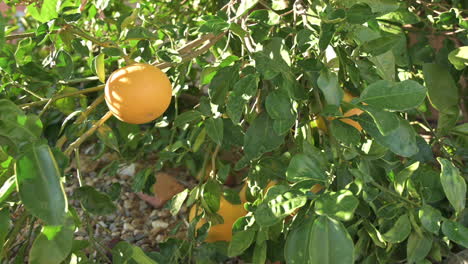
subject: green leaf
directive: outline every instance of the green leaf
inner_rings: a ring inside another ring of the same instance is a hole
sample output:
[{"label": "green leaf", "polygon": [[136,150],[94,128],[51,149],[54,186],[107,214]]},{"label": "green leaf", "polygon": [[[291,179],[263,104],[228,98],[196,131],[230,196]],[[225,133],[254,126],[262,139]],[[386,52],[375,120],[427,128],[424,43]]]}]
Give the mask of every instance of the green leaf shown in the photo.
[{"label": "green leaf", "polygon": [[205,126],[207,134],[216,144],[221,145],[223,140],[223,122],[222,118],[215,118],[211,117],[205,120]]},{"label": "green leaf", "polygon": [[[2,250],[3,248],[3,246],[11,225],[9,209],[8,208],[4,208],[0,210],[0,245],[2,245]],[[0,256],[0,260],[2,259]]]},{"label": "green leaf", "polygon": [[94,70],[97,76],[102,83],[104,83],[106,82],[105,69],[105,65],[104,60],[105,56],[104,53],[100,53],[97,57],[94,58]]},{"label": "green leaf", "polygon": [[448,56],[449,61],[452,63],[457,70],[461,70],[465,68],[468,64],[468,46],[462,46],[464,47],[460,47],[450,52]]},{"label": "green leaf", "polygon": [[399,119],[396,113],[390,112],[374,107],[367,105],[360,105],[360,109],[361,109],[367,112],[372,118],[380,133],[385,136],[397,129],[399,124]]},{"label": "green leaf", "polygon": [[61,225],[64,221],[65,214],[67,211],[67,202],[64,190],[61,182],[59,169],[54,157],[48,145],[40,145],[32,144],[28,150],[17,160],[15,168],[18,190],[22,201],[26,208],[34,215],[42,220],[48,225]]},{"label": "green leaf", "polygon": [[266,263],[267,257],[267,242],[257,243],[259,242],[257,242],[254,249],[252,260],[252,264],[262,264]]},{"label": "green leaf", "polygon": [[330,126],[331,132],[336,139],[348,145],[354,145],[359,143],[360,141],[361,136],[358,130],[352,126],[337,119],[335,119],[330,122]]},{"label": "green leaf", "polygon": [[144,264],[158,264],[158,262],[154,260],[147,255],[145,253],[140,247],[134,246],[127,242],[122,241],[118,243],[115,247],[112,248],[112,263],[119,264],[133,263]]},{"label": "green leaf", "polygon": [[392,228],[382,235],[386,242],[393,243],[400,243],[403,241],[410,235],[411,231],[411,224],[409,218],[407,214],[403,214],[405,215],[400,216]]},{"label": "green leaf", "polygon": [[376,66],[377,72],[382,78],[384,80],[394,81],[395,77],[395,57],[392,51],[388,49],[388,51],[379,55],[374,57],[370,57],[369,60]]},{"label": "green leaf", "polygon": [[129,29],[125,37],[126,40],[155,40],[159,39],[158,34],[152,32],[146,28],[142,27],[134,27]]},{"label": "green leaf", "polygon": [[384,109],[396,111],[404,111],[409,110],[418,106],[424,101],[426,94],[426,88],[415,81],[411,80],[407,80],[395,83],[390,81],[382,80],[369,85],[361,94],[360,100],[372,106]]},{"label": "green leaf", "polygon": [[448,220],[445,220],[442,225],[442,232],[452,241],[466,248],[468,248],[468,228],[457,222],[452,221]]},{"label": "green leaf", "polygon": [[188,195],[188,189],[185,189],[185,190],[175,195],[172,199],[170,205],[170,211],[173,216],[177,215],[181,208],[184,202]]},{"label": "green leaf", "polygon": [[269,93],[266,99],[265,105],[267,112],[272,119],[274,119],[273,129],[277,134],[282,135],[288,132],[289,130],[294,124],[296,120],[296,115],[294,111],[292,103],[285,91],[277,90]]},{"label": "green leaf", "polygon": [[265,227],[271,226],[276,224],[286,217],[293,213],[297,208],[304,206],[307,201],[307,196],[297,191],[288,191],[284,193],[280,193],[274,196],[273,191],[278,188],[271,188],[267,194],[272,196],[272,199],[265,199],[257,208],[254,213],[255,220],[260,226]]},{"label": "green leaf", "polygon": [[228,251],[228,255],[229,257],[233,257],[237,256],[241,254],[247,249],[248,249],[254,240],[256,232],[252,230],[243,230],[237,232],[233,234],[232,240],[229,244]]},{"label": "green leaf", "polygon": [[319,215],[326,215],[332,218],[343,221],[348,221],[352,219],[355,211],[359,204],[359,200],[355,197],[351,191],[347,190],[342,190],[338,192],[333,192],[322,194],[315,202],[315,212]]},{"label": "green leaf", "polygon": [[399,126],[392,132],[385,136],[380,133],[370,116],[362,113],[358,119],[359,122],[366,132],[370,134],[380,144],[388,148],[393,152],[398,155],[405,157],[410,157],[419,152],[416,142],[416,134],[413,129],[407,121],[399,118]]},{"label": "green leaf", "polygon": [[325,51],[329,44],[335,32],[335,28],[334,24],[330,24],[322,22],[320,25],[320,33],[318,46],[319,46],[320,51]]},{"label": "green leaf", "polygon": [[406,181],[410,178],[414,171],[416,171],[419,167],[419,162],[414,162],[414,163],[408,166],[402,170],[395,176],[394,185],[395,191],[401,195],[402,195],[405,187],[406,187]]},{"label": "green leaf", "polygon": [[102,51],[105,55],[112,57],[112,56],[117,57],[119,57],[123,55],[122,50],[118,48],[112,47],[105,47],[107,48],[103,48]]},{"label": "green leaf", "polygon": [[117,208],[112,201],[108,195],[102,192],[97,191],[96,189],[90,186],[82,186],[75,191],[73,195],[74,198],[80,201],[85,210],[92,214],[97,215],[105,215],[114,213],[117,209]]},{"label": "green leaf", "polygon": [[233,88],[234,84],[238,81],[239,77],[239,65],[233,65],[220,69],[213,78],[209,86],[208,92],[212,103],[220,106],[224,105],[229,91]]},{"label": "green leaf", "polygon": [[468,123],[464,123],[464,124],[459,125],[455,127],[452,129],[452,133],[454,133],[463,135],[468,136]]},{"label": "green leaf", "polygon": [[0,50],[2,50],[5,43],[5,27],[7,23],[6,19],[0,13]]},{"label": "green leaf", "polygon": [[423,65],[423,72],[424,78],[428,91],[428,96],[431,103],[438,111],[446,113],[451,114],[450,110],[452,106],[458,105],[459,99],[458,89],[451,75],[445,66],[443,66],[433,63],[427,63]]},{"label": "green leaf", "polygon": [[255,6],[258,2],[258,0],[242,0],[236,12],[236,17],[239,17],[243,15],[249,10]]},{"label": "green leaf", "polygon": [[219,210],[220,206],[220,198],[222,194],[222,192],[220,184],[215,181],[216,180],[210,179],[203,186],[202,193],[202,202],[204,206],[204,208],[208,210],[209,212],[213,214],[217,212]]},{"label": "green leaf", "polygon": [[61,5],[58,5],[59,0],[44,0],[42,3],[40,8],[36,6],[36,3],[30,4],[27,8],[27,13],[31,14],[32,17],[42,23],[47,22],[53,19],[58,17],[58,15],[57,8]]},{"label": "green leaf", "polygon": [[328,179],[326,172],[326,170],[322,164],[321,164],[320,160],[313,156],[300,153],[293,156],[289,164],[286,174],[286,179],[289,181],[296,182],[304,180],[312,180],[310,179],[326,182]]},{"label": "green leaf", "polygon": [[318,76],[317,84],[318,86],[321,90],[324,95],[325,99],[328,105],[329,104],[338,106],[340,105],[343,98],[344,94],[343,90],[340,87],[338,81],[338,76],[334,73],[331,72],[327,70],[322,70],[319,77]]},{"label": "green leaf", "polygon": [[202,120],[203,116],[201,112],[194,110],[190,110],[185,112],[184,112],[176,117],[174,121],[174,127],[180,127],[186,124],[191,123],[196,123]]},{"label": "green leaf", "polygon": [[432,243],[433,241],[432,236],[429,235],[425,233],[421,236],[416,232],[414,232],[409,236],[407,244],[407,259],[409,264],[418,262],[424,260],[424,259],[429,253],[432,247]]},{"label": "green leaf", "polygon": [[226,111],[230,118],[234,124],[239,124],[246,105],[251,98],[256,94],[259,81],[258,75],[250,74],[240,79],[240,80],[235,83],[233,90],[229,95],[226,107]]},{"label": "green leaf", "polygon": [[362,3],[357,3],[352,6],[347,10],[346,14],[346,18],[349,23],[354,24],[363,24],[374,16],[371,9],[368,4]]},{"label": "green leaf", "polygon": [[459,213],[465,208],[466,202],[467,185],[464,179],[460,174],[459,170],[448,160],[440,157],[436,158],[440,164],[442,169],[441,171],[440,178],[442,185],[444,191],[448,200],[455,210]]},{"label": "green leaf", "polygon": [[7,179],[3,184],[0,189],[0,204],[8,198],[11,193],[15,190],[16,190],[16,176],[14,175]]},{"label": "green leaf", "polygon": [[368,53],[373,56],[377,56],[385,53],[392,49],[397,43],[399,40],[399,38],[393,35],[387,35],[389,36],[384,36],[379,38],[373,39],[364,43],[361,47],[361,48],[364,52]]},{"label": "green leaf", "polygon": [[261,113],[250,125],[244,137],[244,152],[247,158],[252,159],[256,159],[260,157],[263,153],[271,151],[276,149],[283,144],[284,137],[276,134],[273,129],[273,120],[269,118],[266,113]]},{"label": "green leaf", "polygon": [[59,264],[68,257],[71,251],[73,238],[74,226],[72,218],[67,218],[65,225],[55,226],[44,226],[41,232],[34,241],[29,254],[29,264]]},{"label": "green leaf", "polygon": [[119,148],[118,141],[116,135],[112,129],[112,128],[105,124],[102,124],[97,130],[97,135],[100,140],[107,146],[112,149],[118,152],[119,152]]},{"label": "green leaf", "polygon": [[211,33],[218,34],[224,31],[229,27],[229,23],[219,17],[209,15],[211,16],[206,16],[202,19],[206,21],[206,22],[200,26],[200,27],[199,31],[205,33]]},{"label": "green leaf", "polygon": [[56,54],[55,59],[54,57],[55,63],[55,69],[62,80],[67,80],[72,77],[74,69],[73,61],[71,57],[67,52],[63,50],[59,50]]},{"label": "green leaf", "polygon": [[440,211],[427,204],[424,204],[422,208],[419,211],[418,215],[422,225],[426,230],[437,235],[439,232],[440,226],[440,222],[443,220],[442,215]]},{"label": "green leaf", "polygon": [[326,216],[320,216],[314,222],[309,219],[305,219],[303,223],[295,229],[290,232],[287,237],[284,252],[286,263],[291,264],[347,264],[354,263],[354,248],[353,241],[342,223]]}]

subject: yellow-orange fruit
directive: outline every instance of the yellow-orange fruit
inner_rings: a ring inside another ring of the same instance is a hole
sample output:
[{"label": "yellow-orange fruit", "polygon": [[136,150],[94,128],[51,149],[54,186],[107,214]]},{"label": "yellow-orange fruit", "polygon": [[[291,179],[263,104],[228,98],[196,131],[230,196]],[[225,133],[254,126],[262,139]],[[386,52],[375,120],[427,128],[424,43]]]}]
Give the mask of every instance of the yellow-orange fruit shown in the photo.
[{"label": "yellow-orange fruit", "polygon": [[353,97],[354,98],[356,97],[354,96],[349,92],[346,89],[344,95],[343,100],[344,102],[348,102],[348,103],[352,101]]},{"label": "yellow-orange fruit", "polygon": [[113,72],[109,77],[106,83],[105,90],[105,99],[108,107],[115,117],[124,122],[135,124],[141,124],[149,122],[161,116],[166,110],[171,102],[172,92],[172,86],[166,74],[156,67],[148,64],[137,63],[119,69]]},{"label": "yellow-orange fruit", "polygon": [[[220,208],[216,213],[223,217],[224,223],[216,225],[212,225],[208,231],[208,235],[205,241],[207,242],[226,241],[231,241],[232,237],[232,227],[234,223],[237,219],[246,215],[247,211],[244,209],[243,204],[232,204],[223,197],[220,197]],[[192,207],[189,213],[189,221],[191,221],[195,218],[196,214],[196,206],[192,206]],[[197,224],[196,229],[200,228],[204,224],[206,223],[206,219],[201,219]],[[197,206],[199,213],[201,212],[201,208]]]},{"label": "yellow-orange fruit", "polygon": [[[354,127],[361,132],[362,130],[362,126],[356,121],[348,118],[344,118],[339,120],[350,125]],[[357,108],[354,108],[344,113],[344,115],[342,116],[347,117],[352,117],[350,116],[358,115],[358,116],[364,112],[362,110]]]}]

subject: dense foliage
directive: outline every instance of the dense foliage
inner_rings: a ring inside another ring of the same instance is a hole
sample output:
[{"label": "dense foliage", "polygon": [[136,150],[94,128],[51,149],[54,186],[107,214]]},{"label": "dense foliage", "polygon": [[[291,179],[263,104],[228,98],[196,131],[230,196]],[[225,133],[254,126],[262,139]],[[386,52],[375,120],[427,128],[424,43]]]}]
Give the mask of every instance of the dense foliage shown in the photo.
[{"label": "dense foliage", "polygon": [[[16,16],[15,6],[24,1],[5,1],[12,8],[0,16],[0,263],[49,263],[219,263],[235,256],[253,264],[280,260],[284,263],[430,263],[439,262],[468,247],[467,177],[468,135],[467,115],[468,2],[461,0],[303,0],[181,1],[46,0],[30,1],[24,16]],[[119,164],[152,158],[151,165],[132,179],[134,191],[151,192],[152,172],[172,168],[185,168],[195,177],[209,166],[211,172],[207,178],[201,177],[199,185],[176,196],[170,204],[172,213],[177,214],[183,204],[201,206],[207,223],[196,231],[197,217],[191,222],[186,240],[171,239],[159,245],[159,251],[145,252],[136,246],[122,241],[108,253],[94,240],[74,241],[74,229],[88,226],[89,216],[81,220],[69,200],[78,200],[88,216],[109,214],[116,210],[110,195],[88,186],[81,186],[68,198],[62,186],[79,176],[79,149],[83,142],[94,142],[102,153],[116,151],[121,159],[106,170],[115,170]],[[146,125],[130,125],[111,117],[103,99],[103,85],[110,72],[136,61],[152,64],[164,70],[173,82],[173,101],[163,116]],[[239,203],[237,192],[225,187],[237,181],[234,176],[248,179],[247,214],[234,224],[232,242],[203,243],[210,225],[223,221],[217,213],[221,194],[233,203]],[[309,191],[317,183],[325,187],[319,194]],[[266,192],[262,191],[270,181],[278,182]],[[70,169],[71,160],[75,164],[78,170]]]}]

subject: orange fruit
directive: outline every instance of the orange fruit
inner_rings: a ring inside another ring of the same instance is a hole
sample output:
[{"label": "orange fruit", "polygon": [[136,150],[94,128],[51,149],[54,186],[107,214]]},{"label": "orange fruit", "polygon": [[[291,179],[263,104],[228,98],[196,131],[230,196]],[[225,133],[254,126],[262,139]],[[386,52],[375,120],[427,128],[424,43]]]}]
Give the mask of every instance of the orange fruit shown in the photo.
[{"label": "orange fruit", "polygon": [[166,74],[158,68],[148,64],[137,63],[119,69],[113,72],[109,77],[105,86],[105,100],[109,109],[115,117],[124,122],[135,124],[141,124],[149,122],[161,116],[166,110],[171,102],[172,92],[172,86]]},{"label": "orange fruit", "polygon": [[[233,204],[228,201],[222,196],[220,199],[220,208],[216,213],[223,217],[224,223],[211,226],[208,232],[208,235],[205,241],[207,242],[226,241],[231,241],[232,237],[232,227],[234,223],[237,219],[246,215],[247,211],[244,209],[243,204]],[[191,208],[189,215],[189,221],[191,221],[195,218],[197,207],[200,214],[201,210],[201,207],[196,205]],[[204,224],[206,223],[206,219],[201,219],[197,224],[196,229],[200,228]]]}]

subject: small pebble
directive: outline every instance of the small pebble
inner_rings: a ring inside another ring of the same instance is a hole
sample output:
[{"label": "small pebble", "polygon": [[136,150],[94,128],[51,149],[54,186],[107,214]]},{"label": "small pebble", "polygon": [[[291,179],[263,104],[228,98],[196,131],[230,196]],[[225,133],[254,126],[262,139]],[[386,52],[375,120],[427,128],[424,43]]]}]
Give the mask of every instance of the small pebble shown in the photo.
[{"label": "small pebble", "polygon": [[133,231],[134,229],[134,227],[129,223],[124,223],[123,228],[125,231]]},{"label": "small pebble", "polygon": [[156,220],[152,222],[152,225],[153,229],[158,229],[156,228],[164,229],[168,227],[169,225],[169,224],[161,220]]}]

